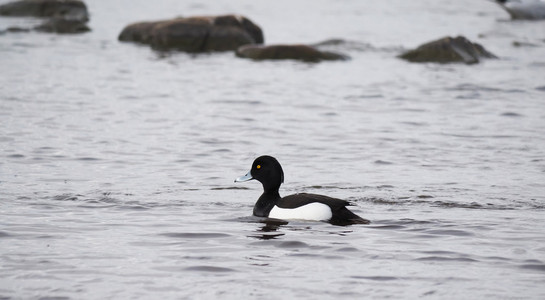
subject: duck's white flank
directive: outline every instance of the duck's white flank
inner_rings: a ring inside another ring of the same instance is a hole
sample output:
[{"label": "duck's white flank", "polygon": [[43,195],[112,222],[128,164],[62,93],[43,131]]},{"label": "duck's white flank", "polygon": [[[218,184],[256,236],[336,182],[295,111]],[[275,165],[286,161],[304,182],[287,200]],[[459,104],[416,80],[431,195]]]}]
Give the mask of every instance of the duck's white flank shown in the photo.
[{"label": "duck's white flank", "polygon": [[331,210],[329,206],[321,203],[315,202],[296,208],[290,209],[284,208],[280,208],[276,206],[273,207],[269,214],[269,218],[286,219],[310,220],[319,221],[326,221],[332,218],[332,214]]}]

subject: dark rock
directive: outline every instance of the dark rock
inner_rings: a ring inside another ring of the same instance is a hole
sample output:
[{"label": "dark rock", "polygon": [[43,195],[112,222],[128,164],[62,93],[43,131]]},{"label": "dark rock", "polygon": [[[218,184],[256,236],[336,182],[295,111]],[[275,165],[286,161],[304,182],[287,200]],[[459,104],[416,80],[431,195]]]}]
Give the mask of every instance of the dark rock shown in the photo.
[{"label": "dark rock", "polygon": [[515,47],[539,47],[539,45],[533,43],[527,42],[513,41],[512,44]]},{"label": "dark rock", "polygon": [[406,52],[399,56],[401,58],[413,62],[430,62],[443,63],[462,62],[468,64],[478,63],[481,58],[497,58],[495,55],[489,52],[480,45],[476,43],[472,43],[464,37],[459,36],[455,38],[447,37],[424,44],[413,50]]},{"label": "dark rock", "polygon": [[231,15],[223,16],[210,16],[200,17],[178,18],[170,20],[151,22],[141,22],[132,24],[125,27],[117,38],[121,41],[128,41],[142,43],[151,45],[154,49],[167,50],[171,49],[192,52],[223,51],[235,50],[242,45],[262,43],[264,40],[262,30],[247,18],[241,16]]},{"label": "dark rock", "polygon": [[141,43],[146,44],[152,44],[152,31],[157,24],[163,23],[160,21],[158,22],[141,22],[132,24],[125,27],[119,36],[118,39],[122,41],[129,41]]},{"label": "dark rock", "polygon": [[[89,19],[89,15],[85,3],[80,0],[21,0],[8,3],[0,6],[0,15],[5,16],[22,16],[45,17],[50,18],[42,24],[33,28],[32,29],[37,31],[59,33],[79,33],[86,32],[90,30],[86,23]],[[11,28],[5,32],[27,32],[32,30],[30,28]]]},{"label": "dark rock", "polygon": [[283,59],[291,59],[309,62],[318,62],[324,60],[344,60],[348,59],[348,56],[333,52],[325,51],[321,51],[313,47],[306,45],[272,45],[268,46],[250,45],[245,45],[237,49],[236,54],[238,57],[254,59],[255,60],[263,60],[268,59],[272,60]]},{"label": "dark rock", "polygon": [[541,1],[516,1],[496,0],[496,4],[497,3],[510,15],[512,20],[541,20],[545,19],[545,2]]},{"label": "dark rock", "polygon": [[79,0],[20,0],[1,5],[0,6],[0,15],[5,16],[22,16],[45,17],[49,17],[62,18],[72,20],[88,21],[89,15],[85,3]]},{"label": "dark rock", "polygon": [[15,33],[26,32],[30,32],[31,30],[27,28],[15,27],[8,27],[6,30],[6,32]]},{"label": "dark rock", "polygon": [[82,33],[90,31],[89,27],[86,24],[86,22],[78,20],[68,20],[61,18],[52,18],[37,27],[33,28],[38,31],[45,32],[55,33],[68,34]]}]

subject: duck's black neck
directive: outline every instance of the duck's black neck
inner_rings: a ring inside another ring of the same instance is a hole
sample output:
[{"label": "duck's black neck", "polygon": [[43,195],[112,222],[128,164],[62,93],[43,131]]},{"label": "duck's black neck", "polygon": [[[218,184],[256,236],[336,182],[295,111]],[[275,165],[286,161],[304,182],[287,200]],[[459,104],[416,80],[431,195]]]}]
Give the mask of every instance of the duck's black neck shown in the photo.
[{"label": "duck's black neck", "polygon": [[279,194],[278,189],[273,190],[265,191],[260,197],[256,203],[254,207],[253,212],[254,216],[263,217],[267,217],[274,206],[280,198],[281,198]]}]

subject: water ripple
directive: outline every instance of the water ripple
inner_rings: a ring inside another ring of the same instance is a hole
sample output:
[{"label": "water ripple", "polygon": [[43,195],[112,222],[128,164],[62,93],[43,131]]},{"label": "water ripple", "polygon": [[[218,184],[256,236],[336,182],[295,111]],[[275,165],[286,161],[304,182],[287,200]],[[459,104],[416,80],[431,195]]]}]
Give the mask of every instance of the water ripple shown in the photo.
[{"label": "water ripple", "polygon": [[188,267],[183,269],[187,271],[200,272],[220,273],[233,272],[238,272],[234,269],[222,267],[212,266],[191,266],[193,267]]},{"label": "water ripple", "polygon": [[213,233],[193,232],[182,232],[178,233],[163,233],[158,235],[179,239],[207,239],[226,238],[231,236],[229,234],[221,233]]}]

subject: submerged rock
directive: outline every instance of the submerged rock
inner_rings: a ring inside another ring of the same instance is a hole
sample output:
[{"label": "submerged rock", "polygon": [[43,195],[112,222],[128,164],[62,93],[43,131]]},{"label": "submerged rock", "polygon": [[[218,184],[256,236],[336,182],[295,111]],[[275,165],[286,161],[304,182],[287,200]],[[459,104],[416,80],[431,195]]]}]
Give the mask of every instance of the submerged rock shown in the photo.
[{"label": "submerged rock", "polygon": [[67,34],[82,33],[90,31],[90,29],[85,22],[78,20],[69,20],[61,18],[53,18],[49,20],[38,26],[34,27],[35,30],[43,32],[59,33],[63,34]]},{"label": "submerged rock", "polygon": [[485,49],[480,45],[472,42],[462,36],[459,36],[455,38],[447,37],[424,44],[413,50],[408,51],[399,56],[401,58],[413,62],[432,62],[443,63],[462,62],[468,64],[478,63],[481,58],[497,58],[496,56]]},{"label": "submerged rock", "polygon": [[12,33],[29,32],[31,31],[31,30],[27,28],[15,27],[8,27],[5,31],[1,32],[3,33],[7,32]]},{"label": "submerged rock", "polygon": [[271,45],[267,46],[251,45],[246,45],[237,49],[236,54],[238,57],[254,59],[255,60],[268,60],[291,59],[309,62],[317,62],[325,60],[344,60],[348,59],[348,56],[333,52],[325,51],[321,51],[314,47],[306,45]]},{"label": "submerged rock", "polygon": [[261,28],[245,17],[236,15],[226,15],[222,16],[206,16],[200,17],[178,18],[170,20],[151,22],[141,22],[132,24],[125,27],[117,38],[121,41],[126,41],[142,43],[151,45],[154,49],[167,50],[171,49],[190,52],[226,51],[235,50],[242,45],[263,43],[264,40]]},{"label": "submerged rock", "polygon": [[20,0],[1,5],[0,6],[0,15],[5,16],[21,16],[44,17],[50,17],[61,18],[69,20],[75,20],[88,21],[89,17],[88,11],[85,3],[79,0]]}]

